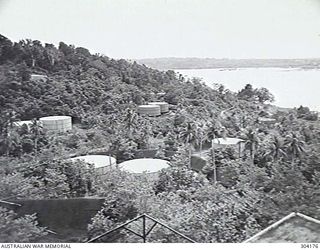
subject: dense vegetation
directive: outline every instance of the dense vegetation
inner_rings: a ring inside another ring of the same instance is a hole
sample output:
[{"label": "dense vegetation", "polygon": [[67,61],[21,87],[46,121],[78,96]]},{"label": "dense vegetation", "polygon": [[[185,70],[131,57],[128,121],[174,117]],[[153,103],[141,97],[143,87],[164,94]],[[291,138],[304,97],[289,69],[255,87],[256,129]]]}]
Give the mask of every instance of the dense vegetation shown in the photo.
[{"label": "dense vegetation", "polygon": [[[103,55],[92,55],[87,49],[61,43],[58,48],[51,44],[42,45],[39,41],[26,40],[14,43],[1,35],[0,45],[0,200],[63,198],[97,196],[106,198],[105,205],[88,226],[88,237],[96,235],[142,213],[146,213],[160,220],[198,242],[240,242],[275,221],[293,211],[298,211],[319,219],[320,191],[320,129],[316,114],[304,107],[292,110],[282,110],[265,103],[274,99],[266,88],[255,89],[249,84],[237,94],[220,85],[211,89],[198,79],[186,79],[172,71],[161,72],[133,62],[111,59]],[[152,149],[156,151],[155,157],[170,160],[171,167],[159,173],[159,178],[152,178],[147,175],[135,176],[111,167],[103,178],[97,177],[93,169],[80,162],[65,161],[69,157],[97,152],[105,152],[116,157],[118,162],[134,158],[141,153]],[[69,133],[55,134],[44,130],[36,121],[39,117],[51,115],[70,115],[73,119],[73,130]],[[163,99],[171,105],[171,112],[156,118],[140,116],[136,113],[136,105]],[[241,137],[245,143],[245,151],[240,155],[233,147],[211,150],[209,144],[215,137]],[[29,235],[28,239],[20,237],[25,241],[35,241],[40,234],[46,232],[35,224],[33,216],[25,222],[25,235]],[[164,230],[156,227],[149,240],[156,242],[177,242],[182,240]],[[191,164],[191,155],[200,150],[207,164],[202,168],[196,168]],[[0,219],[6,221],[17,219],[12,212],[2,209]],[[131,236],[122,234],[114,237],[112,241],[137,241]],[[258,117],[276,118],[277,124],[270,125],[259,122]],[[47,80],[37,81],[31,79],[31,74],[47,74]],[[30,126],[14,126],[17,120],[33,120]],[[31,226],[37,237],[26,233]]]}]

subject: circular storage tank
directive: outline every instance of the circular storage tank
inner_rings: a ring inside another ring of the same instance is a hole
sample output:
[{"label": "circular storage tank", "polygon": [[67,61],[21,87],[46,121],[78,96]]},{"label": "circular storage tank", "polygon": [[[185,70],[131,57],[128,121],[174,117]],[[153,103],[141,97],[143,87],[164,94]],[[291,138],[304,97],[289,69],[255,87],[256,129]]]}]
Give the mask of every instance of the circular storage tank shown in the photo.
[{"label": "circular storage tank", "polygon": [[138,113],[142,115],[157,116],[161,115],[161,110],[159,105],[142,105],[138,106]]},{"label": "circular storage tank", "polygon": [[87,156],[82,156],[71,158],[70,159],[71,161],[75,161],[80,160],[85,162],[86,163],[94,165],[94,167],[96,171],[99,175],[101,175],[105,174],[108,167],[111,167],[116,166],[116,159],[110,156],[102,155],[85,155]]},{"label": "circular storage tank", "polygon": [[160,106],[160,109],[161,113],[165,113],[169,111],[169,104],[165,102],[151,102],[147,104],[152,105],[156,105]]},{"label": "circular storage tank", "polygon": [[128,172],[133,173],[140,174],[144,172],[151,173],[155,173],[170,166],[168,161],[163,160],[159,159],[145,158],[141,158],[143,159],[136,159],[123,162],[119,165],[119,167]]},{"label": "circular storage tank", "polygon": [[69,116],[50,116],[48,117],[43,117],[39,119],[42,124],[43,128],[54,132],[64,132],[68,131],[72,129],[72,118]]}]

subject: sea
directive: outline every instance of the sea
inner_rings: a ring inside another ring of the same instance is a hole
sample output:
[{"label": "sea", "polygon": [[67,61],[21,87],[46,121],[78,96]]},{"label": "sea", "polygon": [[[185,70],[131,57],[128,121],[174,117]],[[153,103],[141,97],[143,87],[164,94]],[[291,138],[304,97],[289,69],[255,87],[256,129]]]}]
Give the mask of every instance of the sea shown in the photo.
[{"label": "sea", "polygon": [[288,108],[299,107],[300,105],[309,107],[311,110],[320,112],[320,69],[283,68],[238,68],[234,69],[226,68],[227,69],[221,68],[217,69],[184,69],[174,70],[187,78],[197,77],[202,79],[207,85],[212,87],[215,83],[222,84],[229,90],[236,92],[242,89],[246,84],[250,84],[255,88],[266,87],[275,97],[275,101],[273,104],[281,107]]}]

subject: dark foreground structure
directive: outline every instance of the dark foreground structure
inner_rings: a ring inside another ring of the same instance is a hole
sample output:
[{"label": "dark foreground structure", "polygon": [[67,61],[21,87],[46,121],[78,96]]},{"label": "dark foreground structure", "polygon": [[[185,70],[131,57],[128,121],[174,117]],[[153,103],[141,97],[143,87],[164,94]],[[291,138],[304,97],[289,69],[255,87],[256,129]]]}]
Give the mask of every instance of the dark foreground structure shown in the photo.
[{"label": "dark foreground structure", "polygon": [[1,203],[2,206],[12,210],[17,213],[18,217],[28,214],[32,214],[36,213],[39,225],[47,228],[50,233],[42,239],[46,242],[83,242],[83,240],[87,238],[87,227],[91,220],[101,208],[105,200],[106,199],[88,198],[80,198],[78,199],[61,199],[39,200],[20,200],[10,201],[10,203]]},{"label": "dark foreground structure", "polygon": [[247,240],[243,243],[315,243],[320,242],[320,221],[313,218],[300,213],[293,212],[265,229]]}]

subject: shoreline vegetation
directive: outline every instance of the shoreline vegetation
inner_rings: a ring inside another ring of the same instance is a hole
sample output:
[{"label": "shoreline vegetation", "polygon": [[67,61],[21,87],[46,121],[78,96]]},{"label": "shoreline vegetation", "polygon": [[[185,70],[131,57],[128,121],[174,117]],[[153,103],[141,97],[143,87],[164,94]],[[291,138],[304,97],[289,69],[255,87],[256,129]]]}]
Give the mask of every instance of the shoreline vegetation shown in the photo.
[{"label": "shoreline vegetation", "polygon": [[312,69],[320,69],[320,58],[291,59],[226,59],[204,58],[176,58],[152,58],[140,59],[136,60],[136,61],[147,66],[161,70],[196,69],[224,69],[228,70],[244,68],[289,68]]},{"label": "shoreline vegetation", "polygon": [[[60,42],[58,46],[30,39],[13,42],[0,34],[0,242],[84,242],[144,214],[155,218],[173,229],[199,243],[235,243],[244,241],[291,212],[298,212],[319,219],[320,189],[320,128],[318,114],[303,106],[281,110],[271,105],[274,98],[268,89],[247,84],[239,92],[233,92],[219,83],[210,88],[199,78],[186,78],[172,70],[162,71],[122,59],[116,60],[100,54],[91,54],[88,49]],[[170,166],[152,175],[146,173],[135,175],[122,170],[119,166],[122,162],[138,158],[153,158],[169,161]],[[113,156],[119,165],[106,168],[102,176],[94,170],[94,166],[80,161],[69,161],[71,157],[98,154]],[[45,116],[72,116],[72,130],[65,132],[54,132],[39,126],[38,119]],[[75,207],[77,198],[91,207],[92,198],[103,199],[103,206],[88,220],[75,220],[74,214],[80,215]],[[154,117],[138,114],[137,106],[159,101],[169,103],[169,112]],[[176,234],[157,226],[148,237],[148,242],[184,242]],[[140,242],[136,235],[123,231],[102,240],[106,242]],[[34,208],[35,204],[51,202],[62,209],[61,200],[65,206],[64,210],[51,212],[46,209]],[[139,233],[139,225],[133,225],[131,230]],[[20,121],[30,121],[25,125],[15,126]],[[30,205],[18,206],[20,200]],[[243,144],[232,144],[235,140]],[[67,212],[71,216],[61,216]]]}]

